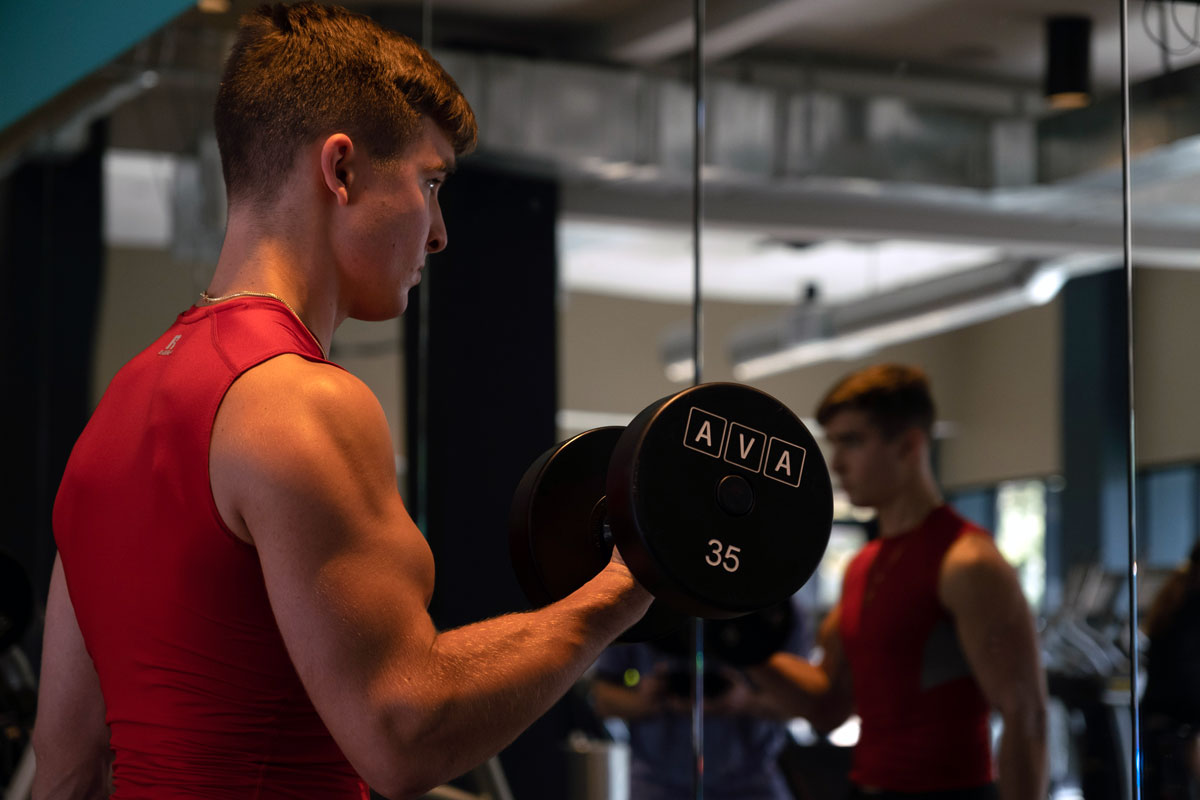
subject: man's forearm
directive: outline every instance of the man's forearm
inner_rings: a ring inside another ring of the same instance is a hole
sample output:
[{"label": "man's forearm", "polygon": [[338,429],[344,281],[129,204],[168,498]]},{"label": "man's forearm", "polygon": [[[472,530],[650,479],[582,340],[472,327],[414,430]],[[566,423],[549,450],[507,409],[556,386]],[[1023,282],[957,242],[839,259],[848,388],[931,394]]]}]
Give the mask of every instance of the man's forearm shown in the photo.
[{"label": "man's forearm", "polygon": [[93,759],[80,762],[71,767],[49,763],[37,764],[31,791],[33,800],[99,800],[109,797],[112,791],[111,772],[111,754],[106,750],[102,753],[97,753]]},{"label": "man's forearm", "polygon": [[439,633],[423,666],[425,673],[418,681],[409,676],[395,676],[407,684],[396,696],[398,703],[383,710],[402,758],[416,769],[401,784],[418,786],[428,781],[441,782],[469,769],[501,749],[552,706],[621,631],[639,619],[649,601],[643,590],[604,573],[581,591],[549,607],[532,613],[508,615]]},{"label": "man's forearm", "polygon": [[1000,745],[999,762],[999,792],[1001,800],[1028,800],[1047,797],[1048,787],[1046,739],[1044,718],[1032,713],[1027,719],[1019,721],[1006,719]]},{"label": "man's forearm", "polygon": [[825,707],[831,691],[831,684],[826,673],[817,666],[805,660],[787,653],[777,653],[765,664],[755,666],[747,670],[750,677],[778,706],[780,714],[785,717],[804,717],[818,727],[826,720]]}]

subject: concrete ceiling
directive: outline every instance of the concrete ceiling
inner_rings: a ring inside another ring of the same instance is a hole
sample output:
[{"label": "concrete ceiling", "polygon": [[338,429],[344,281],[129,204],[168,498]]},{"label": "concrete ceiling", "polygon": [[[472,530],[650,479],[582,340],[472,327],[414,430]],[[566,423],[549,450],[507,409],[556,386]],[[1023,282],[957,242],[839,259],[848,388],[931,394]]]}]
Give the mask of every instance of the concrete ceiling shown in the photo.
[{"label": "concrete ceiling", "polygon": [[[893,71],[913,70],[973,76],[1034,87],[1040,84],[1044,63],[1044,20],[1048,15],[1081,14],[1093,18],[1093,77],[1099,90],[1111,91],[1119,85],[1120,2],[1110,0],[887,0],[706,0],[707,55],[715,62],[755,59],[853,59]],[[487,30],[501,33],[520,47],[558,55],[564,43],[579,57],[629,63],[658,63],[685,56],[691,47],[692,0],[431,0],[435,40],[488,39]],[[1143,26],[1143,15],[1151,32],[1158,34],[1162,4],[1154,0],[1130,0],[1130,66],[1135,80],[1145,79],[1162,70],[1162,55]],[[1183,1],[1176,9],[1176,20],[1167,25],[1172,67],[1196,62],[1199,57],[1185,41],[1183,31],[1193,31],[1197,6]],[[421,14],[422,3],[414,0],[347,4],[415,18]]]},{"label": "concrete ceiling", "polygon": [[[711,76],[740,86],[729,96],[750,106],[722,105],[714,80],[710,127],[716,132],[762,99],[753,92],[768,86],[776,107],[756,130],[746,129],[741,155],[775,152],[774,163],[746,172],[717,158],[706,173],[711,246],[727,250],[705,266],[731,265],[727,281],[750,299],[795,299],[809,283],[819,283],[825,299],[884,291],[903,275],[911,279],[990,264],[1001,258],[1056,258],[1079,252],[1112,256],[1119,251],[1120,194],[1113,161],[1119,70],[1120,2],[1108,0],[706,0],[705,49]],[[460,59],[451,68],[469,94],[504,91],[487,73],[496,66],[546,108],[518,109],[514,118],[485,117],[489,107],[512,106],[512,102],[478,103],[487,130],[512,130],[512,141],[533,150],[561,141],[562,100],[588,92],[605,120],[633,130],[640,121],[619,92],[660,78],[685,85],[693,38],[693,0],[342,0],[343,4],[421,40],[429,37],[436,55]],[[101,71],[100,108],[115,109],[111,134],[114,147],[194,155],[209,115],[216,74],[238,14],[257,6],[257,0],[234,0],[222,14],[193,9]],[[637,252],[673,253],[660,266],[675,271],[687,269],[687,175],[671,174],[660,147],[649,155],[589,156],[558,162],[570,223],[581,223],[564,240],[581,248],[564,253],[568,275],[620,259],[610,249],[633,235]],[[1195,267],[1197,202],[1196,147],[1163,148],[1200,130],[1200,115],[1170,111],[1135,122],[1135,149],[1152,162],[1135,189],[1135,204],[1148,219],[1139,230],[1145,253],[1177,266]],[[1047,110],[1040,105],[1046,15],[1082,13],[1093,18],[1092,79],[1099,100],[1091,117],[1041,130]],[[1200,49],[1185,40],[1195,30],[1200,6],[1187,1],[1131,0],[1128,27],[1131,76],[1137,84],[1200,61]],[[790,120],[777,109],[814,89],[841,102],[823,130],[826,152],[771,131]],[[883,239],[910,243],[927,256],[889,266],[880,280],[888,250],[860,248]],[[930,243],[974,246],[983,252],[961,263],[928,258]],[[942,173],[912,169],[955,153],[954,169],[976,177],[937,186]],[[641,224],[635,233],[586,226],[599,221],[620,222]],[[676,142],[690,143],[685,99]],[[1016,180],[998,181],[1007,163],[1020,165]],[[643,278],[653,273],[630,260],[628,273]],[[648,287],[629,284],[614,290],[654,295]],[[776,245],[828,245],[790,253]],[[580,288],[597,291],[595,269]],[[837,251],[842,257],[827,265],[818,256]],[[876,172],[853,172],[872,164],[884,154]],[[1165,30],[1170,53],[1154,42]],[[513,142],[492,141],[493,154]],[[145,75],[154,75],[154,85],[138,87]],[[1021,159],[1006,157],[1018,141]]]},{"label": "concrete ceiling", "polygon": [[[710,63],[734,63],[747,60],[854,61],[891,73],[919,72],[972,77],[1029,87],[1039,87],[1044,69],[1044,21],[1048,15],[1081,14],[1093,19],[1093,80],[1098,91],[1114,91],[1119,84],[1120,0],[844,0],[706,0],[706,46]],[[504,50],[538,56],[621,64],[662,64],[686,58],[692,43],[693,0],[341,0],[345,6],[366,12],[414,36],[420,36],[426,11],[431,12],[434,45]],[[1161,0],[1129,0],[1130,66],[1134,80],[1144,80],[1164,70],[1162,52],[1149,34],[1160,35]],[[1200,5],[1181,0],[1165,24],[1172,68],[1200,62],[1200,53],[1184,39],[1194,29]],[[254,0],[233,0],[228,14],[207,16],[206,25],[231,25],[237,14],[259,4]]]}]

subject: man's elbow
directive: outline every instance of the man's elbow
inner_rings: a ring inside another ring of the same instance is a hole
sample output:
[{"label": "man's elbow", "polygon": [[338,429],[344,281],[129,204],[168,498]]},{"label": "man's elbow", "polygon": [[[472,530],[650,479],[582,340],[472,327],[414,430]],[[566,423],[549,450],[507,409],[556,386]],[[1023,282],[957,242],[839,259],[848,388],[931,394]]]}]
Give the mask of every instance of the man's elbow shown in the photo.
[{"label": "man's elbow", "polygon": [[369,735],[347,744],[344,750],[352,765],[365,782],[377,793],[391,800],[402,800],[421,797],[432,789],[462,774],[476,764],[464,762],[463,749],[447,744],[448,732],[441,723],[450,715],[446,709],[429,706],[406,705],[402,710],[394,707],[389,711],[380,708]]},{"label": "man's elbow", "polygon": [[388,800],[412,800],[423,797],[440,783],[436,782],[427,782],[398,775],[389,780],[382,777],[378,780],[373,780],[365,776],[363,778],[374,793]]},{"label": "man's elbow", "polygon": [[421,797],[429,791],[454,776],[442,774],[429,761],[424,752],[416,749],[398,749],[389,753],[381,753],[366,758],[352,759],[352,764],[360,776],[375,793],[390,800],[404,800]]},{"label": "man's elbow", "polygon": [[1042,741],[1046,739],[1047,717],[1047,705],[1045,693],[1041,691],[1030,691],[1014,695],[997,706],[1006,729],[1011,729],[1025,739]]},{"label": "man's elbow", "polygon": [[63,748],[35,733],[31,741],[33,748],[35,769],[31,789],[32,800],[61,797],[92,798],[107,798],[112,791],[111,768],[111,753],[106,749],[91,751],[68,758]]},{"label": "man's elbow", "polygon": [[412,800],[423,797],[434,788],[447,782],[468,771],[474,765],[458,764],[451,758],[444,758],[433,748],[410,748],[407,752],[398,752],[388,758],[378,758],[369,763],[354,764],[360,776],[375,793],[389,800]]}]

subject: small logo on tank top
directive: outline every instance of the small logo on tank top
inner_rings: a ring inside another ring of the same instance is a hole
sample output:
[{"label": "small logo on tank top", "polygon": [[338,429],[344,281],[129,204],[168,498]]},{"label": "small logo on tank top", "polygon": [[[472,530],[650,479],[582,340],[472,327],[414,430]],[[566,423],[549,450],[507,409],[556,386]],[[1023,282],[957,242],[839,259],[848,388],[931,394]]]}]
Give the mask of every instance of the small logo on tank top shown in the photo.
[{"label": "small logo on tank top", "polygon": [[158,355],[163,356],[167,356],[171,355],[178,341],[181,339],[181,335],[175,335],[169,343],[162,350],[158,351]]}]

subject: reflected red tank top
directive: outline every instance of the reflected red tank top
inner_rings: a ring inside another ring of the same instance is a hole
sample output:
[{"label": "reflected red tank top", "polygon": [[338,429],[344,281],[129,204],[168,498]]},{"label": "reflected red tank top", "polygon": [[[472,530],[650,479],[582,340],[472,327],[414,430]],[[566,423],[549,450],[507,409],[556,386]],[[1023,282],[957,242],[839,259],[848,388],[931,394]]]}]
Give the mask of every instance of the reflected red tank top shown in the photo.
[{"label": "reflected red tank top", "polygon": [[235,537],[222,523],[210,490],[207,455],[214,417],[227,389],[241,373],[275,356],[291,352],[318,362],[323,358],[312,336],[285,306],[271,299],[245,297],[184,312],[161,338],[118,371],[71,454],[55,503],[54,530],[76,616],[101,682],[114,755],[114,798],[367,798],[366,789],[317,715],[291,663],[272,614],[255,549]]},{"label": "reflected red tank top", "polygon": [[944,505],[933,511],[920,526],[902,535],[872,541],[852,560],[844,579],[839,628],[852,679],[856,708],[861,720],[860,736],[850,777],[857,785],[902,792],[919,792],[980,786],[994,780],[990,745],[989,706],[962,653],[953,622],[937,596],[938,579],[945,552],[960,535],[988,535]]}]

